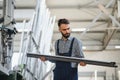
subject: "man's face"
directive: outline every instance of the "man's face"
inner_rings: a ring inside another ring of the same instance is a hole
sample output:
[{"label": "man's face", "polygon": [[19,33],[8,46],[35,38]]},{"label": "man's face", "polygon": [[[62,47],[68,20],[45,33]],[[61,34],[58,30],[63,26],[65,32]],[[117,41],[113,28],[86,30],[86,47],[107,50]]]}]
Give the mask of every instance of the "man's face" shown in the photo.
[{"label": "man's face", "polygon": [[70,31],[71,33],[70,29],[69,24],[61,24],[59,28],[59,30],[64,38],[68,38],[70,35]]}]

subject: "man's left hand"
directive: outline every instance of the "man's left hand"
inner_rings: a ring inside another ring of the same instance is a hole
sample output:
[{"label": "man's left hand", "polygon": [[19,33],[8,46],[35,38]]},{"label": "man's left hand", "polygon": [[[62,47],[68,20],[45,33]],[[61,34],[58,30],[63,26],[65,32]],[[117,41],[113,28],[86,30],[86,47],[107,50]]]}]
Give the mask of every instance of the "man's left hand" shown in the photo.
[{"label": "man's left hand", "polygon": [[86,66],[86,63],[84,62],[80,62],[80,66]]}]

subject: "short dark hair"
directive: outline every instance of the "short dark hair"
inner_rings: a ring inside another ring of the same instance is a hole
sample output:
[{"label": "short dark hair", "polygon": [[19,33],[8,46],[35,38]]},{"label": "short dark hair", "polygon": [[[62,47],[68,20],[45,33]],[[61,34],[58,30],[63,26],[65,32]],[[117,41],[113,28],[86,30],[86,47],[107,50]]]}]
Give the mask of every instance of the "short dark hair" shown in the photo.
[{"label": "short dark hair", "polygon": [[62,19],[60,19],[59,18],[58,23],[59,28],[61,24],[69,24],[69,20],[68,20],[64,18]]}]

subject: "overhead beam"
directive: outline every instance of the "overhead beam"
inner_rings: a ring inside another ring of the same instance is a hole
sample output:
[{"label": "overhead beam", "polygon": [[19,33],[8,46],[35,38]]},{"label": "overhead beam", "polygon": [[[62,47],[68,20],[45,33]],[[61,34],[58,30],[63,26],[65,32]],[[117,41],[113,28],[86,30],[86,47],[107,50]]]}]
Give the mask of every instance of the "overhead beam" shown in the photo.
[{"label": "overhead beam", "polygon": [[[99,9],[101,10],[101,12],[102,12],[105,14],[117,25],[117,27],[120,27],[120,23],[116,20],[117,19],[106,10],[106,8],[101,4],[100,3],[98,4]],[[115,5],[116,6],[116,5]],[[113,12],[114,12],[114,11]],[[114,13],[113,14],[114,14]]]},{"label": "overhead beam", "polygon": [[[92,22],[94,20],[92,19],[69,19],[70,22]],[[106,20],[104,19],[103,19],[99,19],[95,22],[108,22],[107,18]],[[58,21],[57,19],[56,22]]]},{"label": "overhead beam", "polygon": [[[86,26],[86,29],[81,35],[82,38],[84,34],[91,28],[92,28],[92,27],[95,23],[100,17],[102,14],[102,12],[100,12],[92,21],[89,25]],[[113,0],[110,0],[112,1],[108,1],[110,2],[105,6],[106,8],[110,7],[111,3],[112,5]]]},{"label": "overhead beam", "polygon": [[[87,31],[87,33],[104,33],[104,31]],[[72,31],[72,33],[74,33],[78,34],[84,32],[82,31]],[[55,34],[60,32],[58,31],[54,31]]]},{"label": "overhead beam", "polygon": [[[68,21],[72,22],[70,23],[75,22],[91,22],[93,20],[91,19],[82,19],[84,20],[81,19],[77,20],[73,19],[75,20],[72,19]],[[23,22],[23,20],[26,20],[27,22],[32,18],[15,18],[15,21],[18,22]],[[100,19],[95,22],[108,22],[108,20]],[[57,22],[59,20],[54,21]]]},{"label": "overhead beam", "polygon": [[[115,33],[116,33],[117,29],[113,29],[109,30],[106,30],[106,32],[105,36],[103,40],[103,49],[101,50],[105,50],[108,45],[110,42],[110,41]],[[109,22],[108,25],[110,24]]]},{"label": "overhead beam", "polygon": [[[110,42],[113,36],[117,31],[117,29],[112,29],[110,30],[109,28],[107,31],[106,29],[105,35],[103,41],[103,49],[101,50],[105,50],[108,45]],[[116,0],[112,11],[112,15],[114,15],[114,13],[117,7],[117,0]],[[113,27],[111,26],[112,24],[111,25],[112,20],[109,20],[108,23],[107,27]],[[104,8],[103,9],[107,15],[108,14],[109,14]]]},{"label": "overhead beam", "polygon": [[[53,9],[72,9],[77,8],[75,9],[87,8],[87,9],[90,8],[98,8],[95,6],[87,6],[75,5],[71,6],[73,5],[62,5],[58,6],[48,6],[48,8]],[[108,7],[111,8],[113,7]]]},{"label": "overhead beam", "polygon": [[[106,32],[102,30],[98,31],[97,30],[95,31],[87,31],[87,33],[99,33],[97,34],[101,33],[105,33]],[[82,31],[72,31],[72,33],[74,33],[78,34],[84,32]],[[118,30],[116,29],[110,29],[109,31],[110,33],[114,30]],[[56,33],[60,33],[58,32],[60,31],[54,30],[55,35]],[[120,33],[120,31],[117,31],[117,33]],[[108,34],[107,32],[106,34]]]},{"label": "overhead beam", "polygon": [[[89,1],[85,2],[87,3],[81,4],[75,5],[77,4],[71,5],[65,5],[67,4],[63,5],[56,5],[52,4],[54,5],[49,5],[49,0],[47,3],[48,8],[53,9],[66,9],[77,8],[75,9],[87,8],[87,9],[90,8],[97,8],[97,6],[96,5],[92,5],[96,2],[93,0]],[[113,6],[109,7],[112,8],[112,7]]]},{"label": "overhead beam", "polygon": [[[50,9],[72,9],[77,8],[75,9],[87,8],[87,9],[90,8],[96,8],[97,9],[99,7],[95,6],[90,6],[92,5],[88,6],[75,5],[71,6],[73,5],[63,5],[57,6],[59,5],[55,6],[48,6],[50,5],[46,6]],[[35,9],[35,6],[15,6],[15,9]],[[0,5],[0,9],[3,9],[2,5],[1,7]],[[107,8],[110,9],[114,7],[112,7]]]}]

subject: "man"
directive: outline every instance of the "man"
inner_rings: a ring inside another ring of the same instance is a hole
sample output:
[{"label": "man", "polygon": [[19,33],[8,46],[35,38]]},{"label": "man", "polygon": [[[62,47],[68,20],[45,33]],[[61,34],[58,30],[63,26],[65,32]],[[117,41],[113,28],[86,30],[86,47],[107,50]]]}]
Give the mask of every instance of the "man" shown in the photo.
[{"label": "man", "polygon": [[[59,19],[58,22],[59,31],[60,31],[62,35],[61,39],[58,39],[55,43],[55,51],[56,55],[71,57],[76,57],[83,58],[84,56],[82,50],[82,45],[80,41],[73,37],[70,37],[70,32],[71,34],[69,23],[70,22],[66,19]],[[78,71],[77,69],[78,63],[67,62],[57,61],[55,62],[56,66],[53,72],[54,72],[54,80],[78,80]],[[82,66],[84,66],[87,65],[83,62],[80,62],[81,67]],[[43,57],[39,58],[43,61],[45,61],[45,58]]]}]

